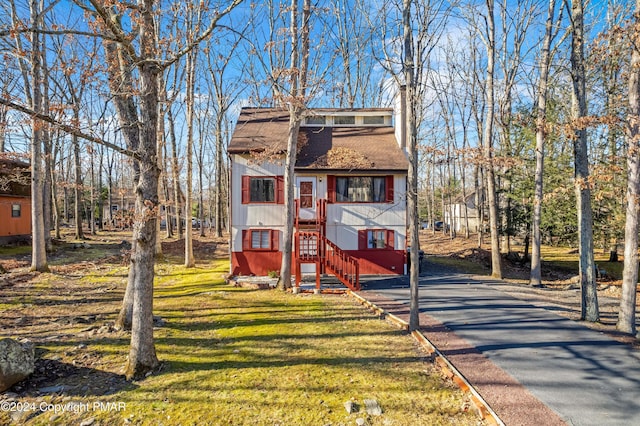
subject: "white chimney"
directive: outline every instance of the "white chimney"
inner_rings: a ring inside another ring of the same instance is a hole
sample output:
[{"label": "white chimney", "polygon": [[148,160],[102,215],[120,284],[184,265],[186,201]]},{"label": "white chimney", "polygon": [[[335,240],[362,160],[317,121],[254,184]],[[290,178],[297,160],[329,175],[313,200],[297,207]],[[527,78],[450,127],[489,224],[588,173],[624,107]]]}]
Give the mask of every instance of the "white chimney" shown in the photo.
[{"label": "white chimney", "polygon": [[394,108],[394,128],[396,140],[402,151],[406,153],[407,142],[406,139],[407,128],[406,119],[406,85],[401,85],[395,99]]}]

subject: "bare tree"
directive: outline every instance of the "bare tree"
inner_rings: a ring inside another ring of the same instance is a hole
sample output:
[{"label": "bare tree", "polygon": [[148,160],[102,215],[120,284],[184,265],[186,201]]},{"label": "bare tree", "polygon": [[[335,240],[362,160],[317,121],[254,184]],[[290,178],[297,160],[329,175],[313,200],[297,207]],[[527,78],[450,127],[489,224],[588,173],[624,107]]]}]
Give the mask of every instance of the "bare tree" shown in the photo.
[{"label": "bare tree", "polygon": [[403,26],[403,46],[404,58],[403,71],[407,95],[406,112],[407,122],[400,125],[406,125],[406,131],[408,143],[409,164],[407,196],[407,207],[409,222],[410,262],[412,266],[410,273],[410,311],[409,326],[410,332],[419,329],[419,267],[419,233],[417,193],[418,189],[417,168],[418,162],[417,139],[418,133],[416,115],[417,104],[415,70],[413,51],[413,29],[411,23],[411,11],[413,0],[403,0],[402,18]]},{"label": "bare tree", "polygon": [[[528,54],[523,46],[529,34],[529,30],[538,13],[533,0],[527,0],[519,1],[515,7],[506,0],[498,3],[501,28],[499,32],[501,41],[497,53],[497,61],[502,72],[502,82],[497,98],[497,113],[495,123],[498,127],[500,138],[500,150],[503,156],[508,157],[517,156],[512,139],[513,117],[513,104],[517,93],[514,89],[524,61]],[[509,171],[511,161],[505,161],[500,174],[502,189],[508,194],[504,199],[504,211],[503,218],[504,222],[503,233],[504,249],[508,254],[511,250],[511,237],[513,233],[513,213],[512,198],[509,194],[513,193],[513,184]]]},{"label": "bare tree", "polygon": [[[225,188],[223,176],[225,168],[223,150],[224,152],[225,134],[224,127],[227,114],[240,93],[240,80],[233,81],[229,76],[231,61],[236,53],[241,41],[249,27],[249,21],[245,27],[237,31],[238,34],[234,40],[219,44],[228,46],[227,51],[218,55],[208,55],[209,62],[208,69],[210,77],[207,81],[210,86],[209,90],[213,97],[215,116],[215,193],[214,210],[216,237],[222,237],[224,227],[225,207]],[[208,45],[207,50],[212,51],[212,46]]]},{"label": "bare tree", "polygon": [[195,48],[186,55],[186,73],[187,77],[186,84],[186,113],[187,125],[186,158],[187,171],[186,180],[185,213],[185,267],[190,268],[195,266],[195,260],[193,252],[193,229],[191,217],[192,217],[192,196],[193,192],[192,187],[193,166],[194,118],[194,100],[197,48]]},{"label": "bare tree", "polygon": [[[295,212],[294,203],[294,175],[299,131],[306,108],[306,98],[309,52],[309,30],[311,11],[311,5],[310,0],[303,0],[301,18],[298,11],[298,0],[291,0],[290,32],[291,44],[289,87],[287,96],[281,92],[280,99],[284,102],[289,113],[289,120],[287,140],[287,152],[285,158],[284,193],[285,225],[283,235],[283,243],[282,258],[278,288],[283,289],[291,288],[291,274],[293,231],[294,216]],[[301,27],[299,31],[298,20],[301,19]]]},{"label": "bare tree", "polygon": [[537,89],[536,112],[536,145],[535,149],[536,163],[534,183],[534,193],[532,227],[533,242],[532,247],[530,283],[533,286],[541,286],[541,234],[540,230],[543,196],[544,165],[546,137],[548,132],[546,116],[547,112],[548,82],[551,61],[552,59],[551,44],[557,33],[558,23],[561,18],[561,14],[554,26],[555,0],[549,0],[548,5],[544,36],[539,61],[540,75]]},{"label": "bare tree", "polygon": [[629,109],[627,117],[627,177],[625,235],[624,262],[622,290],[617,326],[620,331],[634,335],[636,334],[636,306],[638,275],[638,232],[640,225],[639,211],[640,207],[640,32],[640,0],[635,0],[635,13],[629,34],[632,53],[629,74],[628,88],[629,92],[628,99]]},{"label": "bare tree", "polygon": [[[44,137],[44,129],[45,123],[33,116],[31,123],[32,128],[31,151],[31,173],[32,219],[32,261],[31,270],[45,272],[49,270],[47,261],[46,248],[46,235],[48,231],[45,226],[45,215],[44,206],[45,200],[42,146]],[[30,12],[32,29],[31,36],[31,87],[33,91],[31,95],[31,108],[38,113],[43,113],[42,86],[42,43],[39,29],[43,27],[43,5],[37,0],[30,0]]]},{"label": "bare tree", "polygon": [[377,77],[372,71],[375,64],[375,56],[372,51],[374,45],[373,40],[373,30],[367,21],[371,6],[365,0],[331,0],[331,10],[335,24],[329,28],[334,32],[334,40],[337,56],[332,74],[334,80],[332,98],[339,108],[352,108],[358,106],[364,107],[381,105],[381,92],[374,87],[373,78]]},{"label": "bare tree", "polygon": [[[131,257],[129,291],[132,301],[131,342],[126,372],[128,378],[141,378],[158,366],[153,337],[153,288],[156,236],[156,222],[158,214],[158,187],[159,171],[157,159],[157,143],[159,87],[158,83],[161,73],[189,52],[210,35],[222,17],[226,16],[240,1],[233,0],[223,9],[210,13],[208,25],[204,25],[192,42],[178,47],[165,58],[161,57],[155,31],[158,6],[154,0],[139,0],[137,5],[126,4],[117,9],[107,9],[101,2],[91,1],[89,5],[81,4],[95,19],[94,23],[104,41],[105,52],[108,56],[110,84],[120,96],[114,96],[117,105],[126,106],[130,99],[134,108],[130,111],[135,118],[121,120],[122,127],[131,126],[137,128],[138,146],[123,148],[86,133],[75,126],[59,122],[41,112],[41,94],[38,90],[34,91],[33,109],[5,99],[0,99],[0,103],[32,116],[35,133],[41,129],[42,121],[52,123],[65,132],[82,137],[91,142],[103,144],[132,157],[140,167],[135,190],[136,199],[133,231],[134,249]],[[129,76],[120,73],[122,65],[127,62],[134,65],[136,72],[136,85],[126,80]],[[133,33],[128,34],[120,19],[128,13],[135,17],[136,25]],[[40,82],[38,49],[33,49],[32,77],[34,82]],[[36,133],[34,140],[34,159],[41,159],[39,145],[41,137]],[[40,219],[39,223],[34,222],[34,230],[43,233],[42,215],[38,210],[32,217]],[[32,0],[33,17],[40,18],[37,1]],[[35,40],[39,35],[38,26],[34,24],[30,31]],[[41,187],[34,184],[36,200],[42,197]],[[40,170],[36,164],[34,183],[39,182]],[[138,106],[133,101],[134,93],[137,98]],[[43,204],[34,202],[35,207]]]},{"label": "bare tree", "polygon": [[487,11],[486,20],[486,32],[484,40],[487,51],[487,69],[485,85],[486,107],[486,114],[482,139],[486,164],[485,168],[487,197],[489,209],[489,219],[491,240],[492,277],[502,279],[502,266],[499,240],[498,207],[498,203],[496,189],[493,143],[493,133],[495,100],[494,99],[494,79],[496,50],[495,35],[494,5],[492,0],[486,0]]},{"label": "bare tree", "polygon": [[581,319],[594,322],[599,320],[598,298],[596,289],[593,241],[593,223],[591,205],[591,185],[589,175],[589,166],[586,124],[584,120],[587,115],[586,90],[586,80],[584,54],[584,19],[583,0],[572,0],[571,5],[572,42],[571,47],[571,61],[572,95],[571,112],[573,123],[574,165],[575,169],[574,178],[578,217],[578,227],[580,262],[581,304]]}]

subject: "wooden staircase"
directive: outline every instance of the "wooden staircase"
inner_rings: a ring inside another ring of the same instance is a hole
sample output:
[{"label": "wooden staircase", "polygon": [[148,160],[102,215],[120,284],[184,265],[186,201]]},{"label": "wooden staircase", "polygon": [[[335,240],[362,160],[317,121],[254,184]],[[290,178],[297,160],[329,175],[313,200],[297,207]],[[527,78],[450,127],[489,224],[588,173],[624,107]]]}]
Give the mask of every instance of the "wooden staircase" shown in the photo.
[{"label": "wooden staircase", "polygon": [[354,291],[360,291],[359,272],[359,264],[357,259],[351,256],[326,237],[326,200],[318,199],[316,205],[316,214],[314,218],[305,220],[300,219],[299,211],[300,207],[299,200],[296,200],[295,243],[295,286],[299,287],[301,279],[301,264],[315,264],[316,278],[316,289],[320,291],[320,277],[322,273],[330,273],[348,288]]}]

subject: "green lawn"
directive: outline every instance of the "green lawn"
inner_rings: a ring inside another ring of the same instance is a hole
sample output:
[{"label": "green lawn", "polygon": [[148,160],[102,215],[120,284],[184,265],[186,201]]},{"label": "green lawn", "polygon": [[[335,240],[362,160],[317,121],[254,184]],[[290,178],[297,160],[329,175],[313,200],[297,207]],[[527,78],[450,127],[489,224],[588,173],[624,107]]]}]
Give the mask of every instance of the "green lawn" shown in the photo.
[{"label": "green lawn", "polygon": [[[159,265],[155,296],[155,313],[167,322],[155,332],[157,353],[163,364],[160,372],[105,396],[92,390],[89,397],[80,393],[28,398],[24,400],[62,405],[74,400],[89,405],[88,412],[61,414],[46,412],[27,420],[29,424],[77,424],[92,416],[95,425],[130,424],[157,425],[353,425],[359,416],[370,425],[422,425],[479,424],[478,417],[468,410],[468,399],[438,372],[419,350],[411,337],[375,317],[347,296],[294,295],[273,290],[249,290],[228,286],[221,277],[228,262],[224,261],[190,270],[166,263]],[[99,359],[102,368],[114,370],[124,363],[128,347],[128,337],[121,332],[90,339],[78,336],[38,345],[45,357],[71,363],[75,353],[89,352]],[[347,400],[357,401],[362,407],[364,399],[376,399],[384,411],[383,416],[369,416],[364,412],[348,414],[343,406]],[[92,276],[67,284],[80,287],[90,284]],[[8,421],[6,412],[0,412],[0,425]],[[122,274],[114,274],[118,283],[123,284]],[[80,380],[93,381],[90,372]],[[96,408],[93,403],[114,403]],[[117,301],[113,303],[111,318],[117,309]],[[79,344],[87,345],[87,349],[77,350]]]}]

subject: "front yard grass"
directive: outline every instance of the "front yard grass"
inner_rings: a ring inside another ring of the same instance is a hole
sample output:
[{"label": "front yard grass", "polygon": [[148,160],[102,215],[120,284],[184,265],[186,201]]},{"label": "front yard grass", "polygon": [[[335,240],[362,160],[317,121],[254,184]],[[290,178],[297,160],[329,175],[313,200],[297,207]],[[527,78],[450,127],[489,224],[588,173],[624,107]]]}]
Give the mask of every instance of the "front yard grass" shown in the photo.
[{"label": "front yard grass", "polygon": [[[311,295],[294,295],[273,290],[250,290],[228,286],[222,278],[228,261],[222,260],[189,269],[164,262],[158,265],[154,311],[165,323],[155,330],[156,349],[162,365],[159,371],[144,380],[126,384],[118,378],[128,352],[129,334],[114,331],[98,332],[85,324],[57,321],[57,316],[89,317],[101,305],[99,320],[114,321],[126,280],[122,273],[115,274],[111,287],[105,281],[106,271],[95,274],[100,288],[99,298],[91,295],[96,285],[89,274],[82,279],[64,280],[64,286],[56,286],[54,274],[43,274],[53,292],[58,288],[64,291],[65,299],[51,297],[42,314],[52,326],[42,322],[13,329],[17,335],[6,337],[31,338],[44,358],[60,367],[78,367],[76,374],[57,378],[55,383],[41,383],[36,387],[64,385],[64,390],[54,393],[18,392],[18,401],[61,407],[73,401],[90,408],[61,414],[46,410],[17,417],[19,424],[76,424],[93,419],[93,425],[133,424],[150,425],[354,425],[359,417],[369,425],[478,425],[478,417],[470,410],[468,398],[440,374],[408,335],[379,320],[347,296]],[[0,318],[0,327],[21,315],[28,316],[48,295],[30,292],[25,285],[13,290],[27,292],[35,299],[32,306],[5,310]],[[349,415],[343,406],[346,401],[355,401],[363,408],[363,399],[376,399],[385,412],[380,416],[369,416],[363,411]],[[8,424],[12,419],[6,411],[0,411],[0,424]]]}]

